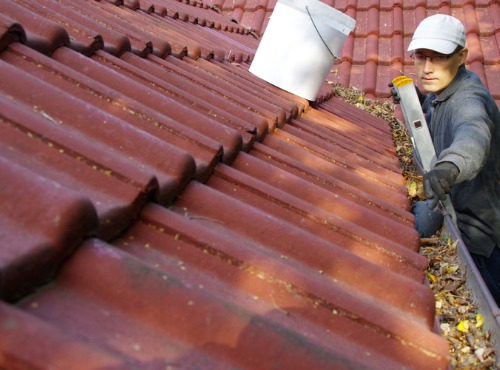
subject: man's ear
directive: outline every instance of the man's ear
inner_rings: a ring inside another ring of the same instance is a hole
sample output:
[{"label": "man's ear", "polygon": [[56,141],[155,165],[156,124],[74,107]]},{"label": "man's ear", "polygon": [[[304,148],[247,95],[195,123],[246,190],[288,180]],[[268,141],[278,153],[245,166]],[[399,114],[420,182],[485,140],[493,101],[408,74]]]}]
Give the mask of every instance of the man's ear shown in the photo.
[{"label": "man's ear", "polygon": [[465,64],[468,54],[468,50],[465,46],[459,53],[459,65]]}]

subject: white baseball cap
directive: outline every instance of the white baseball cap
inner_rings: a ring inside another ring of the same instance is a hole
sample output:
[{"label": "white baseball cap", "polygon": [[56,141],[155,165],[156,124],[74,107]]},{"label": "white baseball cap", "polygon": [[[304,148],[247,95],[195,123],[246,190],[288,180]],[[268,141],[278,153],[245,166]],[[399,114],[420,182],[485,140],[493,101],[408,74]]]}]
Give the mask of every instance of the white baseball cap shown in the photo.
[{"label": "white baseball cap", "polygon": [[419,49],[429,49],[444,54],[452,54],[458,46],[465,47],[466,39],[464,27],[460,21],[452,16],[440,14],[436,14],[426,18],[420,23],[416,29],[408,48],[408,51]]}]

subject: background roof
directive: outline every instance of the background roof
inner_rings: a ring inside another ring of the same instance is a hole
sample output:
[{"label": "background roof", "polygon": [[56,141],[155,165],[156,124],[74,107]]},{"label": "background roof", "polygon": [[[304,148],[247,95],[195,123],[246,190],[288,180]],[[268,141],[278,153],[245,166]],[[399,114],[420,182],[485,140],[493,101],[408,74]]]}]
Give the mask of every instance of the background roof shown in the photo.
[{"label": "background roof", "polygon": [[[500,5],[498,1],[484,0],[473,1],[465,0],[442,1],[434,0],[391,1],[387,0],[324,0],[323,2],[348,15],[356,20],[356,28],[346,41],[338,62],[329,78],[332,81],[364,91],[371,98],[388,98],[387,84],[394,78],[402,74],[413,78],[415,70],[407,48],[417,25],[425,18],[436,13],[452,15],[460,20],[465,26],[469,53],[466,65],[470,70],[479,75],[499,105],[500,101]],[[206,2],[231,17],[241,24],[256,30],[260,34],[264,33],[277,0],[226,1],[220,0],[210,0]]]}]

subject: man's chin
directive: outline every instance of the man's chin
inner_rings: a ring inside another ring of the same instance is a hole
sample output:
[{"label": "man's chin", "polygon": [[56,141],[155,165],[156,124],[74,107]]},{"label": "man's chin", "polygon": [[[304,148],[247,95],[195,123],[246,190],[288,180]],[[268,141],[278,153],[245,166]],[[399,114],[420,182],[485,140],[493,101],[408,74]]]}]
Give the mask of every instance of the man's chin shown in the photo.
[{"label": "man's chin", "polygon": [[441,90],[436,86],[436,85],[431,82],[422,81],[421,79],[421,84],[424,90],[431,93],[436,93]]}]

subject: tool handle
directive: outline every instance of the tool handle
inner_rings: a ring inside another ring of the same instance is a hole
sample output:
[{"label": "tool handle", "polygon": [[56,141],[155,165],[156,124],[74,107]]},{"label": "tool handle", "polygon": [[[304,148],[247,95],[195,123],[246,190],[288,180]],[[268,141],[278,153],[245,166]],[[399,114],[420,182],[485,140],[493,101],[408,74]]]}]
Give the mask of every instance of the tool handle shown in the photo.
[{"label": "tool handle", "polygon": [[[435,149],[420,103],[416,89],[412,79],[405,76],[400,76],[392,80],[392,82],[400,98],[400,104],[408,131],[410,135],[414,149],[420,161],[420,164],[424,173],[432,170],[437,160]],[[449,195],[446,198],[443,202],[442,200],[440,209],[444,215],[449,214],[456,225],[456,214]]]},{"label": "tool handle", "polygon": [[430,172],[437,160],[435,150],[420,103],[414,84],[412,79],[405,76],[401,76],[393,79],[393,84],[400,97],[400,104],[405,120],[408,131],[411,137],[412,143],[416,151],[423,169]]}]

